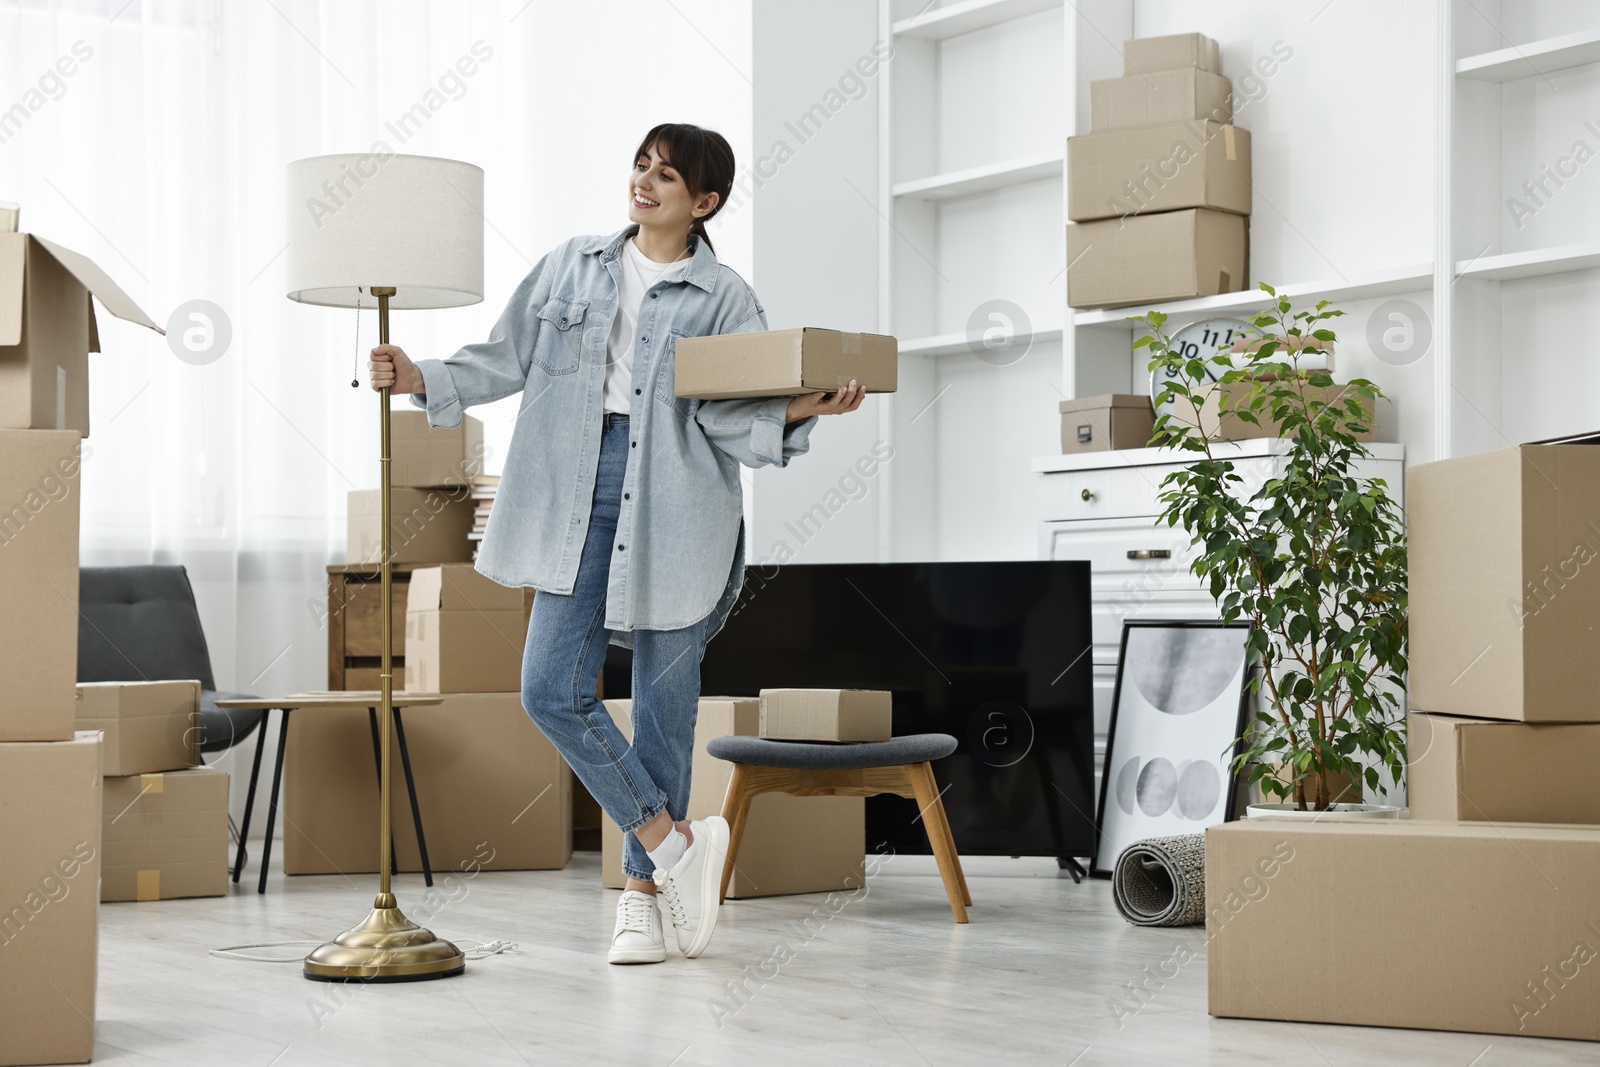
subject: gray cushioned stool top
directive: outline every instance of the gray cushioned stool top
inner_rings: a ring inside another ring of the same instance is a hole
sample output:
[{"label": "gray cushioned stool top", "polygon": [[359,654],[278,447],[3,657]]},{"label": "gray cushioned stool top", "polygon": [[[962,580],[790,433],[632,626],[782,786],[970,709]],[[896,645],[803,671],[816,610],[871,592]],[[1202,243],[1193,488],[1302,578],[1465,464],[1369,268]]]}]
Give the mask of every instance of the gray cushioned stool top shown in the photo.
[{"label": "gray cushioned stool top", "polygon": [[712,756],[732,763],[793,769],[822,770],[897,766],[926,762],[950,755],[957,748],[957,740],[948,734],[925,733],[895,737],[886,741],[846,743],[824,743],[771,740],[745,735],[714,738],[707,743],[707,750]]}]

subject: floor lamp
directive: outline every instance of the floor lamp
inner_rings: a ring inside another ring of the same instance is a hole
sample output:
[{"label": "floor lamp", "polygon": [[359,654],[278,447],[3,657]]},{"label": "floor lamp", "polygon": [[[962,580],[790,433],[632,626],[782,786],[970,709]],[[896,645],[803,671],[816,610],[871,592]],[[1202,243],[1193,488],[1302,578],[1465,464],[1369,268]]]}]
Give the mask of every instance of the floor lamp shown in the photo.
[{"label": "floor lamp", "polygon": [[[311,157],[287,165],[288,246],[287,251],[288,297],[295,302],[352,309],[377,302],[380,343],[389,343],[389,309],[445,308],[478,303],[483,297],[483,171],[475,165],[441,158],[375,152]],[[379,891],[367,920],[312,951],[303,962],[305,978],[328,981],[394,982],[446,977],[463,972],[466,958],[458,947],[406,919],[391,891],[391,836],[392,632],[390,391],[380,390],[381,657]]]}]

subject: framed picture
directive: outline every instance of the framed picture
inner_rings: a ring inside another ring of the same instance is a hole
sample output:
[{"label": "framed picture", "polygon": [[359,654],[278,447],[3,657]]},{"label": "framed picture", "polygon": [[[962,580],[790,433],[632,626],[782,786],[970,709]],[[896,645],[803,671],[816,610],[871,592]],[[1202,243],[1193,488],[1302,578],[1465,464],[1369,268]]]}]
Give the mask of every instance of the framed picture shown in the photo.
[{"label": "framed picture", "polygon": [[1254,625],[1246,620],[1229,624],[1199,620],[1136,620],[1124,622],[1096,823],[1096,847],[1090,874],[1109,877],[1120,854],[1132,842],[1154,836],[1196,833],[1234,817],[1235,778],[1229,767],[1246,724],[1248,668],[1245,643]]}]

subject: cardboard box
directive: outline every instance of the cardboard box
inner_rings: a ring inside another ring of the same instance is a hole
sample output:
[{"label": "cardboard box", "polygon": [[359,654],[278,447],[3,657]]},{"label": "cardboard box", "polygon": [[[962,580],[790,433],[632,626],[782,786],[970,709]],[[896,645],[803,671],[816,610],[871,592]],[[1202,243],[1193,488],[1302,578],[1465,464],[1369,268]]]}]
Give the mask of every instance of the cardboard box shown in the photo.
[{"label": "cardboard box", "polygon": [[98,733],[83,733],[65,742],[0,744],[0,840],[5,846],[0,866],[0,1065],[89,1062],[93,1051],[97,963],[101,837],[101,739]]},{"label": "cardboard box", "polygon": [[1185,33],[1126,40],[1123,46],[1124,74],[1128,76],[1188,68],[1194,68],[1221,74],[1220,49],[1217,41],[1199,33]]},{"label": "cardboard box", "polygon": [[1148,447],[1153,433],[1155,416],[1150,397],[1142,394],[1110,394],[1059,401],[1061,449],[1063,454],[1107,451]]},{"label": "cardboard box", "polygon": [[1090,84],[1091,130],[1100,131],[1194,120],[1208,120],[1221,123],[1232,123],[1231,82],[1220,74],[1193,68],[1149,72],[1115,79],[1094,80]]},{"label": "cardboard box", "polygon": [[1248,216],[1252,209],[1251,148],[1249,131],[1207,120],[1088,133],[1067,139],[1068,218],[1075,222],[1192,208],[1209,208]]},{"label": "cardboard box", "polygon": [[[781,794],[763,794],[753,799],[727,896],[731,899],[818,892],[848,891],[862,884],[865,852],[864,798],[854,797],[800,797]],[[759,727],[759,699],[747,697],[701,697],[698,706],[688,819],[701,819],[720,814],[734,766],[710,756],[705,747],[712,738],[731,735],[754,735]],[[626,885],[621,865],[622,833],[610,818],[602,820],[602,879],[604,886],[619,889]],[[632,740],[631,700],[606,700],[604,704],[623,735]]]},{"label": "cardboard box", "polygon": [[895,337],[813,328],[799,328],[764,332],[678,338],[675,347],[675,395],[705,399],[792,395],[815,390],[832,391],[846,386],[852,378],[869,393],[888,393],[896,390],[898,347]]},{"label": "cardboard box", "polygon": [[4,429],[0,431],[0,589],[4,590],[5,610],[0,611],[0,711],[0,741],[59,741],[73,738],[78,650],[79,531],[81,440],[76,430],[57,431]]},{"label": "cardboard box", "polygon": [[[571,856],[571,771],[522,708],[519,692],[448,694],[441,705],[402,709],[431,863],[436,876],[473,863],[491,871],[563,868]],[[287,874],[376,873],[378,855],[378,785],[367,712],[355,709],[295,713],[290,727],[284,773],[283,865]],[[417,873],[422,869],[397,745],[393,748],[391,817],[399,870]]]},{"label": "cardboard box", "polygon": [[892,694],[883,690],[778,688],[760,690],[759,734],[762,738],[781,740],[858,742],[889,740],[892,735]]},{"label": "cardboard box", "polygon": [[[1199,426],[1210,438],[1234,441],[1281,437],[1279,425],[1265,409],[1256,415],[1258,423],[1247,422],[1233,413],[1247,398],[1254,384],[1248,381],[1225,383],[1209,383],[1194,389],[1201,402]],[[1341,401],[1345,394],[1345,386],[1337,384],[1330,387],[1308,386],[1305,391],[1308,398],[1325,403]],[[1358,441],[1371,441],[1375,439],[1375,424],[1371,399],[1356,396],[1368,415],[1367,431],[1353,435]],[[1196,422],[1185,401],[1180,401],[1172,411],[1174,421],[1193,426]]]},{"label": "cardboard box", "polygon": [[[466,537],[472,526],[474,505],[464,489],[437,489],[391,488],[391,563],[423,563],[470,562],[474,545]],[[381,564],[381,489],[350,491],[348,498],[347,564]]]},{"label": "cardboard box", "polygon": [[1246,820],[1206,830],[1206,922],[1209,1012],[1215,1016],[1600,1040],[1600,983],[1590,971],[1600,965],[1600,828],[1424,821],[1413,818],[1386,822]]},{"label": "cardboard box", "polygon": [[1240,215],[1203,209],[1191,209],[1072,224],[1067,227],[1068,263],[1068,303],[1073,307],[1121,306],[1214,295],[1246,289],[1248,260],[1247,220]]},{"label": "cardboard box", "polygon": [[202,766],[180,771],[105,778],[103,790],[103,851],[100,898],[104,902],[226,896],[229,875],[228,834],[229,774],[211,767]]},{"label": "cardboard box", "polygon": [[1536,443],[1412,466],[1407,470],[1406,493],[1409,553],[1410,705],[1417,710],[1492,719],[1555,722],[1600,722],[1595,666],[1600,663],[1600,448],[1600,434],[1567,442]]},{"label": "cardboard box", "polygon": [[408,590],[404,648],[406,686],[414,692],[520,692],[523,651],[527,630],[523,588],[502,586],[476,571],[471,564],[449,564],[413,570]]},{"label": "cardboard box", "polygon": [[0,428],[70,430],[89,436],[88,353],[102,351],[91,297],[97,298],[112,315],[164,333],[115,282],[88,258],[33,234],[0,233]]},{"label": "cardboard box", "polygon": [[1434,820],[1600,824],[1600,792],[1594,788],[1594,768],[1600,765],[1600,724],[1538,724],[1494,721],[1412,712],[1408,719],[1408,797],[1413,818]]},{"label": "cardboard box", "polygon": [[391,410],[391,487],[427,488],[467,486],[472,477],[482,474],[484,453],[483,422],[467,414],[455,428],[431,428],[424,410]]},{"label": "cardboard box", "polygon": [[103,773],[108,777],[181,770],[201,764],[200,682],[196,680],[82,683],[77,686],[76,723],[78,731],[99,731],[104,734]]}]

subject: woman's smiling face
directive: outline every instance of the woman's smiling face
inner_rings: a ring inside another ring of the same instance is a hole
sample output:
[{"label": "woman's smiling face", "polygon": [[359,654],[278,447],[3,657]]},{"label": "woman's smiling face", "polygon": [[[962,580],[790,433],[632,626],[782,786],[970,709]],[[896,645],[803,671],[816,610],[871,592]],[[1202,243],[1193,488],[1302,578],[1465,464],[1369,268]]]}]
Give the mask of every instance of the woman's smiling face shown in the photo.
[{"label": "woman's smiling face", "polygon": [[[695,217],[696,204],[677,171],[659,153],[653,143],[636,161],[629,182],[629,220],[640,225],[687,230]],[[715,194],[706,194],[699,205],[702,215],[715,204]]]}]

